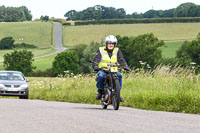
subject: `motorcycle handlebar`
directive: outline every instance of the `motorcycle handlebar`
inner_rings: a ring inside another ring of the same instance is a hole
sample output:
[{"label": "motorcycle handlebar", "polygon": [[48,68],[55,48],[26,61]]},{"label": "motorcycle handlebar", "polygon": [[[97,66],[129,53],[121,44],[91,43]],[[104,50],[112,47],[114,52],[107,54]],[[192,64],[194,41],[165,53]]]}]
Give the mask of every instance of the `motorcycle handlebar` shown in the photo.
[{"label": "motorcycle handlebar", "polygon": [[[112,63],[108,64],[108,67],[103,67],[99,68],[99,70],[103,70],[103,68],[108,69],[110,69],[110,67],[116,67],[121,68],[127,71],[131,71],[131,69],[129,68],[123,68],[120,64],[116,63]],[[98,63],[93,61],[94,60],[90,60],[90,63],[93,63],[98,65]]]}]

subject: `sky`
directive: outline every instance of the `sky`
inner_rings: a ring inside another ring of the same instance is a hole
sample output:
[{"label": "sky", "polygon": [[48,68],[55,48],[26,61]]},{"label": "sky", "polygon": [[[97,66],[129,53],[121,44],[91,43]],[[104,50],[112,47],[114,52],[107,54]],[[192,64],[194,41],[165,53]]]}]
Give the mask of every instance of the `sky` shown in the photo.
[{"label": "sky", "polygon": [[30,10],[32,15],[33,15],[33,19],[40,18],[40,16],[44,16],[46,15],[50,17],[61,18],[65,18],[64,15],[67,12],[71,10],[81,11],[89,7],[92,7],[96,5],[101,5],[106,7],[123,8],[124,8],[127,14],[132,14],[133,12],[142,13],[143,13],[151,9],[158,10],[164,10],[168,9],[175,8],[181,4],[187,2],[191,2],[200,5],[200,0],[0,0],[0,6],[4,5],[4,6],[8,7],[12,6],[13,7],[25,6]]}]

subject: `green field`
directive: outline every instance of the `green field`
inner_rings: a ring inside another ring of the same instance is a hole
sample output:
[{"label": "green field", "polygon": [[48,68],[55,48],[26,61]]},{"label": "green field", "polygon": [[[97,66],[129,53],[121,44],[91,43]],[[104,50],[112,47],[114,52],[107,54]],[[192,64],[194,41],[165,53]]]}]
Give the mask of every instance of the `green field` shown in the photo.
[{"label": "green field", "polygon": [[200,23],[157,23],[155,24],[120,24],[102,25],[98,25],[76,26],[65,26],[63,30],[64,45],[67,46],[72,46],[83,43],[88,44],[92,41],[98,42],[102,42],[107,35],[111,34],[115,35],[128,36],[137,36],[143,34],[152,32],[156,36],[161,40],[164,40],[166,44],[165,46],[161,48],[163,53],[162,52],[163,57],[175,57],[176,50],[181,46],[183,41],[186,40],[190,40],[195,39],[197,35],[200,31]]},{"label": "green field", "polygon": [[[15,42],[16,43],[20,43],[24,42],[30,44],[32,44],[38,47],[37,49],[27,49],[33,52],[34,56],[35,57],[36,57],[51,53],[57,51],[53,48],[55,48],[55,26],[50,22],[13,22],[11,23],[0,23],[0,28],[1,30],[0,35],[0,39],[4,37],[10,36],[14,38]],[[38,70],[39,69],[42,70],[46,68],[49,68],[51,65],[47,63],[46,64],[47,66],[43,65],[45,64],[45,62],[49,62],[49,59],[48,58],[43,58],[45,59],[39,59],[35,60],[34,65],[36,65]],[[4,54],[12,52],[14,50],[0,50],[0,63],[4,62],[3,61],[3,56]],[[0,65],[0,69],[3,69],[2,65],[1,67]],[[51,58],[56,57],[54,56],[53,56],[49,58]]]},{"label": "green field", "polygon": [[20,43],[24,42],[26,43],[35,45],[39,47],[40,48],[51,48],[52,46],[52,40],[51,35],[52,37],[52,32],[53,28],[52,27],[52,23],[48,22],[14,22],[10,23],[0,23],[0,28],[1,30],[0,35],[0,39],[4,37],[6,37],[10,36],[14,38],[15,42],[16,43]]},{"label": "green field", "polygon": [[64,45],[67,46],[72,46],[76,44],[85,43],[87,44],[91,42],[91,41],[100,42],[108,35],[111,34],[115,35],[128,36],[137,36],[143,34],[152,32],[156,36],[161,40],[177,42],[177,41],[190,40],[196,38],[197,35],[200,31],[200,23],[158,23],[154,24],[125,24],[105,25],[98,25],[78,26],[65,26],[64,29],[63,33],[64,39]]},{"label": "green field", "polygon": [[162,56],[165,58],[172,58],[176,56],[176,50],[178,50],[178,49],[182,44],[184,42],[165,42],[166,45],[163,47],[161,47],[162,52]]},{"label": "green field", "polygon": [[47,69],[52,67],[52,62],[53,62],[56,55],[47,57],[43,58],[37,59],[33,62],[33,65],[37,67],[36,70],[43,70],[43,71]]}]

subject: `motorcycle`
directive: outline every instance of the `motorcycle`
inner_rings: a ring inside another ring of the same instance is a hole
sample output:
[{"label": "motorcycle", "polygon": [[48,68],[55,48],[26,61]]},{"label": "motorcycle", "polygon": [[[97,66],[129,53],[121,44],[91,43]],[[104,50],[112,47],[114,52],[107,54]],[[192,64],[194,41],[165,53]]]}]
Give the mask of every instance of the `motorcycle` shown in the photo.
[{"label": "motorcycle", "polygon": [[[116,63],[110,63],[105,67],[100,68],[100,70],[102,70],[107,73],[104,81],[104,87],[102,91],[101,101],[102,107],[103,109],[107,109],[107,107],[110,103],[111,105],[112,103],[114,110],[118,110],[119,109],[120,101],[120,86],[119,79],[117,75],[118,70],[113,68],[119,67],[120,66]],[[90,61],[93,63],[96,63],[92,61]]]}]

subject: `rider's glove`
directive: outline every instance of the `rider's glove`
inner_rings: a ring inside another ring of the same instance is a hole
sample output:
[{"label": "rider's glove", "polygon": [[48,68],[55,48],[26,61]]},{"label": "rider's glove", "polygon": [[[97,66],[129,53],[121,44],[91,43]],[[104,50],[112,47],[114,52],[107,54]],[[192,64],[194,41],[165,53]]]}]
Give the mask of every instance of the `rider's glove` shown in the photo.
[{"label": "rider's glove", "polygon": [[94,71],[99,71],[100,70],[98,66],[94,66]]},{"label": "rider's glove", "polygon": [[127,71],[131,71],[131,70],[128,66],[124,66],[123,69]]}]

